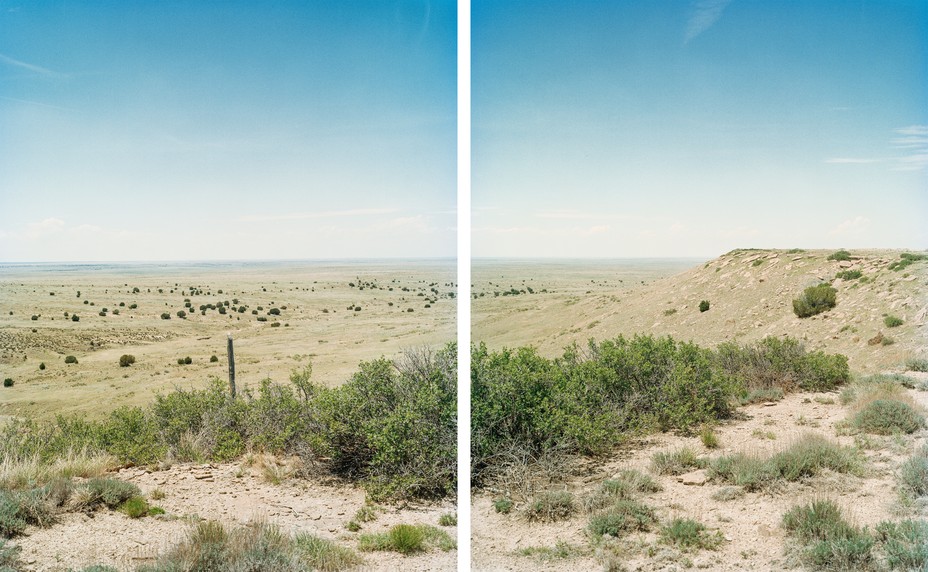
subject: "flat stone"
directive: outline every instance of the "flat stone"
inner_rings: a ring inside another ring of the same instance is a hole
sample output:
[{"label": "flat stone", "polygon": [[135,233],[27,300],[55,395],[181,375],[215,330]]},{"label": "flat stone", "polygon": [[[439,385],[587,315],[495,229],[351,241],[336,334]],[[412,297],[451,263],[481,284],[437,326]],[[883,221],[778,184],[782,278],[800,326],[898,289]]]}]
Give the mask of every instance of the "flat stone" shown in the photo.
[{"label": "flat stone", "polygon": [[708,479],[704,470],[699,470],[681,475],[676,479],[684,485],[695,486],[703,486]]}]

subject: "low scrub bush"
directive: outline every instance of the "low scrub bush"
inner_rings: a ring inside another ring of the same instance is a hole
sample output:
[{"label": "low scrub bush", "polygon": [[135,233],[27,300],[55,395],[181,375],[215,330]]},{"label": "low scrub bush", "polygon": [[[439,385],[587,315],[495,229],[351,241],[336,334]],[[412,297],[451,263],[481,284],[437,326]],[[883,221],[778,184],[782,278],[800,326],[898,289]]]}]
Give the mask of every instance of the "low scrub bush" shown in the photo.
[{"label": "low scrub bush", "polygon": [[11,378],[4,378],[3,385],[5,387],[12,387],[14,384],[14,380]]},{"label": "low scrub bush", "polygon": [[895,433],[902,433],[909,434],[925,426],[925,418],[910,405],[901,401],[890,399],[876,399],[868,403],[850,419],[850,425],[861,432],[880,435],[891,435]]},{"label": "low scrub bush", "polygon": [[717,531],[710,533],[705,525],[691,519],[675,518],[667,525],[661,528],[659,537],[662,542],[679,547],[685,551],[701,549],[713,550],[719,547],[724,540],[721,533]]},{"label": "low scrub bush", "polygon": [[884,324],[889,328],[897,327],[902,325],[905,321],[893,315],[888,315],[884,317]]},{"label": "low scrub bush", "polygon": [[569,519],[576,509],[575,501],[572,494],[567,491],[549,491],[541,494],[531,501],[525,510],[525,518],[530,522],[554,522]]},{"label": "low scrub bush", "polygon": [[700,313],[708,311],[710,308],[710,302],[706,300],[702,300],[699,304],[699,309]]},{"label": "low scrub bush", "polygon": [[128,367],[135,363],[136,359],[134,355],[124,354],[119,358],[119,363],[120,367]]},{"label": "low scrub bush", "polygon": [[924,254],[904,252],[900,254],[900,260],[894,261],[888,266],[889,270],[896,271],[900,271],[917,262],[925,260],[928,260],[928,255]]},{"label": "low scrub bush", "polygon": [[65,359],[65,363],[68,364],[77,364],[78,362],[77,358],[76,357],[72,355],[68,355]]},{"label": "low scrub bush", "polygon": [[923,497],[928,496],[928,445],[924,445],[914,454],[901,464],[897,479],[899,484],[900,493],[906,501],[911,501]]},{"label": "low scrub bush", "polygon": [[928,359],[920,358],[911,358],[906,361],[905,365],[906,371],[928,372]]},{"label": "low scrub bush", "polygon": [[306,570],[333,572],[355,568],[363,563],[362,559],[354,552],[330,541],[306,534],[299,534],[294,537],[287,536],[275,526],[262,522],[254,522],[230,530],[218,522],[206,521],[198,524],[189,532],[187,538],[172,549],[158,556],[154,563],[140,566],[136,572],[166,572],[178,570],[204,571],[221,570],[272,570],[276,572],[296,572]]},{"label": "low scrub bush", "polygon": [[922,520],[904,520],[898,523],[885,521],[878,524],[875,530],[876,537],[885,552],[886,562],[890,570],[928,570],[928,521]]},{"label": "low scrub bush", "polygon": [[719,438],[711,426],[705,426],[700,431],[700,439],[704,446],[709,449],[714,449],[719,447]]},{"label": "low scrub bush", "polygon": [[622,499],[629,500],[634,499],[645,493],[651,493],[663,490],[661,486],[649,476],[634,470],[623,470],[616,478],[604,481],[597,490],[592,493],[584,502],[585,509],[589,512],[595,512],[608,507]]},{"label": "low scrub bush", "polygon": [[841,249],[827,256],[827,260],[832,261],[847,261],[851,260],[851,254],[848,250]]},{"label": "low scrub bush", "polygon": [[802,558],[817,569],[830,570],[864,570],[870,568],[873,562],[872,549],[875,541],[868,533],[848,523],[844,518],[839,507],[832,500],[816,500],[805,506],[796,506],[785,513],[783,519],[783,528],[803,544]]},{"label": "low scrub bush", "polygon": [[170,320],[171,318],[171,317],[170,313],[166,312],[164,312],[159,316],[164,320]]},{"label": "low scrub bush", "polygon": [[693,469],[705,468],[708,465],[706,460],[697,456],[695,452],[688,448],[682,448],[671,452],[661,452],[655,453],[652,457],[651,467],[654,472],[660,475],[681,475]]},{"label": "low scrub bush", "polygon": [[747,491],[755,491],[769,488],[781,482],[790,482],[817,475],[825,468],[836,472],[857,474],[861,472],[863,464],[859,451],[851,447],[843,447],[815,434],[807,434],[786,448],[768,458],[755,457],[739,453],[719,457],[713,460],[709,466],[709,477],[731,485],[743,487]]},{"label": "low scrub bush", "polygon": [[836,278],[849,281],[861,278],[862,274],[861,270],[850,270],[840,271],[836,274]]},{"label": "low scrub bush", "polygon": [[[754,343],[742,346],[732,343],[720,344],[715,355],[718,365],[737,381],[743,397],[756,390],[780,389],[781,393],[798,390],[819,392],[830,391],[850,380],[850,372],[846,356],[838,354],[826,354],[820,351],[808,352],[800,341],[792,338],[778,338],[770,336]],[[774,394],[756,394],[764,400],[777,400]]]},{"label": "low scrub bush", "polygon": [[447,533],[435,527],[424,525],[416,525],[400,524],[392,527],[387,533],[375,534],[364,534],[359,537],[359,548],[363,551],[394,551],[407,555],[426,551],[434,547],[447,552],[455,547],[455,542]]},{"label": "low scrub bush", "polygon": [[595,537],[610,536],[619,537],[635,531],[647,531],[657,520],[652,509],[636,500],[622,499],[613,503],[610,507],[591,516],[587,529]]},{"label": "low scrub bush", "polygon": [[800,318],[806,318],[823,312],[835,307],[837,290],[828,284],[824,283],[806,288],[799,298],[793,300],[793,309],[795,314]]},{"label": "low scrub bush", "polygon": [[496,499],[492,502],[495,512],[503,514],[509,514],[514,504],[512,500],[504,497]]}]

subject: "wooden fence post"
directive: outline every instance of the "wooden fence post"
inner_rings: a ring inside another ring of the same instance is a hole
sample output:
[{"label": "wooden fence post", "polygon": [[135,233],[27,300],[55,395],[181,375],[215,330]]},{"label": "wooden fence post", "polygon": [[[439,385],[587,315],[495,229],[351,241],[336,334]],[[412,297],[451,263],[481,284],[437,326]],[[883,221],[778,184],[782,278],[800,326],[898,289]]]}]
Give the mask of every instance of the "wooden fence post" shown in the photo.
[{"label": "wooden fence post", "polygon": [[235,372],[233,346],[233,338],[231,333],[228,333],[228,340],[227,350],[228,354],[229,374],[230,395],[234,398],[236,397]]}]

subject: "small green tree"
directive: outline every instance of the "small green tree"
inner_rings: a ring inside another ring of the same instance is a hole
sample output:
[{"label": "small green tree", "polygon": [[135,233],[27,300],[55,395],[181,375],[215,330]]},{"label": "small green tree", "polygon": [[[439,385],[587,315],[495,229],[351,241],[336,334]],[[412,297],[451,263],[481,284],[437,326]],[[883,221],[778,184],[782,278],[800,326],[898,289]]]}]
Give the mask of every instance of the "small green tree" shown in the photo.
[{"label": "small green tree", "polygon": [[300,370],[294,369],[290,375],[290,381],[299,391],[305,401],[309,401],[315,391],[315,387],[311,381],[312,365],[310,362]]},{"label": "small green tree", "polygon": [[65,359],[65,363],[68,364],[78,364],[78,360],[75,356],[71,355],[67,355]]},{"label": "small green tree", "polygon": [[707,300],[702,300],[699,305],[699,311],[701,312],[705,312],[709,310],[710,308],[710,302]]},{"label": "small green tree", "polygon": [[134,355],[125,354],[120,357],[119,362],[120,367],[128,367],[135,363],[136,359]]},{"label": "small green tree", "polygon": [[823,283],[815,286],[811,286],[805,289],[802,295],[798,298],[793,300],[793,311],[800,319],[821,313],[835,307],[837,290],[827,283]]},{"label": "small green tree", "polygon": [[171,317],[170,313],[166,312],[163,312],[160,317],[164,320],[168,320],[172,318]]}]

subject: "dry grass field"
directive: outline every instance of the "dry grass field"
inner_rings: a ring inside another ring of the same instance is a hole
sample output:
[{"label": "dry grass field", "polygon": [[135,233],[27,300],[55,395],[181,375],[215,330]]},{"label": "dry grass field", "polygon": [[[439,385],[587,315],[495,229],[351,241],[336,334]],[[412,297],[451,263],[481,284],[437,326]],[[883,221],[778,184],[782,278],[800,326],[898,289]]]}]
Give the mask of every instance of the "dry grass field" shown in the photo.
[{"label": "dry grass field", "polygon": [[[228,378],[227,333],[234,335],[237,385],[255,387],[263,378],[285,383],[291,371],[312,363],[314,381],[329,386],[341,384],[363,360],[397,356],[402,349],[425,346],[438,347],[455,339],[455,270],[453,261],[359,263],[260,263],[6,267],[0,275],[0,374],[16,383],[0,399],[0,415],[47,417],[74,411],[94,416],[122,405],[140,405],[150,402],[155,392],[202,386],[210,376]],[[137,361],[129,367],[119,367],[122,354],[134,355]],[[67,355],[76,356],[78,364],[64,364]],[[177,363],[190,356],[191,364]]]}]

